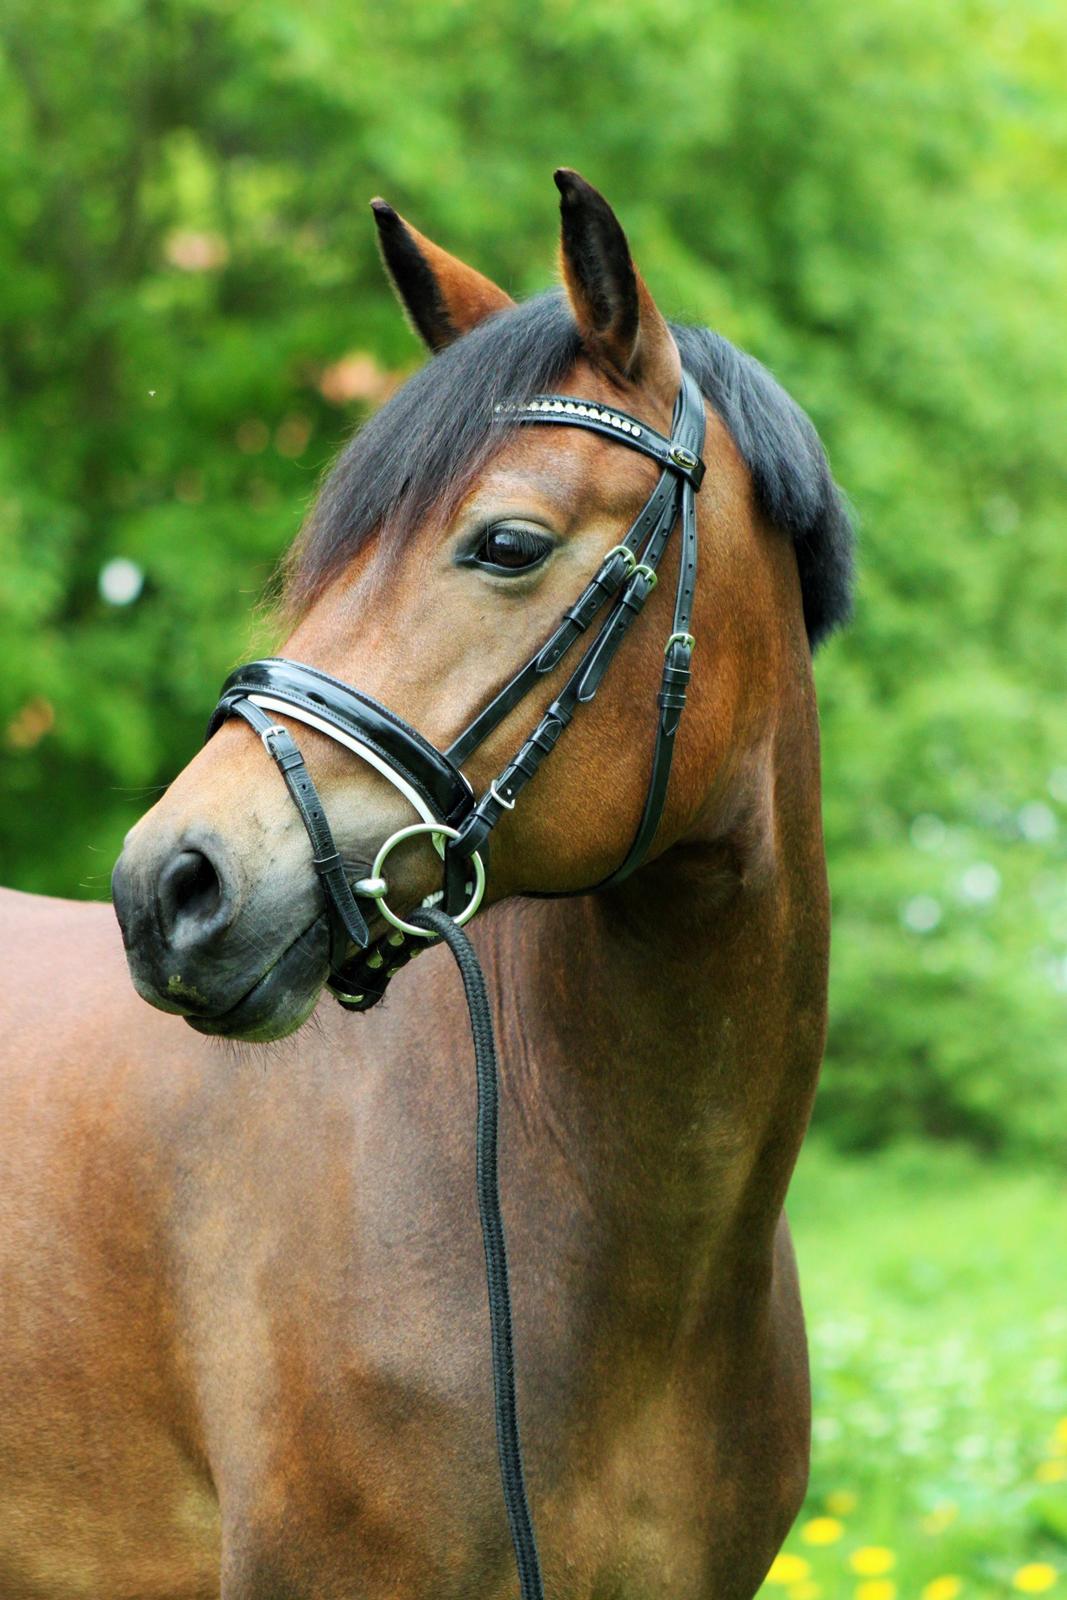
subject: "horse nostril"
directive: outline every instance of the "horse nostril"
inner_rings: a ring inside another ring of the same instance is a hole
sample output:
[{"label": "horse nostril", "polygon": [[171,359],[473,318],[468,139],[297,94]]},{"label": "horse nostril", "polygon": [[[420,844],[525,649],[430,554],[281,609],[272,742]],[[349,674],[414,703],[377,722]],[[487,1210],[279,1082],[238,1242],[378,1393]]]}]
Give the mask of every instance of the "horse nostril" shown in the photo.
[{"label": "horse nostril", "polygon": [[159,884],[159,900],[162,924],[167,933],[172,936],[179,931],[205,933],[224,921],[228,898],[222,880],[210,859],[199,850],[187,849],[177,854],[162,871]]}]

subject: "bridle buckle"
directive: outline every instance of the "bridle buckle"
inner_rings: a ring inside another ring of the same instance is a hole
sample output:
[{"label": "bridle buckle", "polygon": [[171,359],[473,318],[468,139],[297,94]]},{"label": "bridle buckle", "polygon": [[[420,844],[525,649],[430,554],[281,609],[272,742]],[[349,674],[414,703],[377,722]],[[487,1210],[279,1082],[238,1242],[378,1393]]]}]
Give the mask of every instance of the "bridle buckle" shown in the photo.
[{"label": "bridle buckle", "polygon": [[673,632],[667,640],[664,649],[664,655],[669,654],[672,647],[675,643],[682,643],[691,653],[695,646],[695,637],[689,632]]},{"label": "bridle buckle", "polygon": [[493,800],[503,808],[510,811],[515,809],[516,803],[515,799],[509,799],[499,792],[495,779],[490,782],[489,788],[489,792]]},{"label": "bridle buckle", "polygon": [[627,561],[627,578],[632,575],[637,565],[637,558],[635,553],[627,544],[616,544],[605,553],[601,563],[601,570],[617,555],[622,555]]}]

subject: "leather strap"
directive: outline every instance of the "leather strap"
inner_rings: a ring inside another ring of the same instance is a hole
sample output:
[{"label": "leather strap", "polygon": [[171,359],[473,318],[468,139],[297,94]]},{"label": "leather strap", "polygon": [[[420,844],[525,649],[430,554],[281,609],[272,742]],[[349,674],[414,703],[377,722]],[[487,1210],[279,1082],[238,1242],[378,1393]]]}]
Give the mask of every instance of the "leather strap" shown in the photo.
[{"label": "leather strap", "polygon": [[[652,844],[664,808],[672,765],[675,737],[685,706],[695,640],[690,632],[697,574],[698,546],[694,484],[690,481],[683,483],[680,508],[681,550],[672,631],[665,647],[663,673],[657,703],[660,708],[649,787],[642,816],[626,859],[601,886],[622,882],[640,865]],[[703,447],[706,419],[700,392],[691,377],[683,372],[683,395],[690,388],[677,425],[677,436],[683,445],[699,455]]]},{"label": "leather strap", "polygon": [[664,468],[687,477],[695,490],[699,489],[706,467],[698,454],[672,428],[672,437],[668,438],[627,413],[611,410],[567,395],[539,395],[520,403],[504,403],[495,407],[495,413],[503,422],[549,422],[556,425],[575,426],[601,434],[651,457]]},{"label": "leather strap", "polygon": [[484,848],[490,832],[505,811],[509,810],[570,722],[579,703],[588,703],[595,695],[604,674],[630,626],[655,586],[655,571],[648,565],[639,565],[628,580],[617,603],[593,643],[556,699],[551,704],[523,745],[490,786],[461,828],[460,838],[449,845],[445,855],[467,856]]},{"label": "leather strap", "polygon": [[331,932],[331,968],[341,967],[346,957],[349,940],[361,950],[369,944],[369,929],[352,893],[322,803],[299,748],[287,730],[274,722],[262,709],[247,698],[240,698],[230,703],[229,712],[244,719],[261,738],[265,748],[279,768],[307,832],[312,848],[313,863],[322,883]]},{"label": "leather strap", "polygon": [[428,816],[456,827],[473,806],[474,798],[469,782],[448,755],[441,753],[410,725],[376,700],[318,669],[283,658],[267,658],[242,665],[226,680],[207,730],[208,739],[232,712],[235,702],[245,697],[266,696],[292,706],[295,714],[304,713],[353,738],[377,755],[385,768],[399,772],[424,803]]},{"label": "leather strap", "polygon": [[[521,748],[493,782],[463,825],[460,838],[447,848],[446,859],[484,849],[491,830],[511,806],[569,724],[578,705],[591,701],[627,632],[656,584],[656,571],[677,520],[682,522],[682,546],[672,634],[665,651],[665,664],[658,702],[660,709],[649,789],[636,836],[622,864],[602,884],[620,881],[639,866],[658,827],[668,787],[675,735],[684,705],[692,646],[688,625],[691,620],[697,561],[695,492],[705,472],[700,456],[706,422],[702,397],[694,380],[684,372],[673,423],[674,444],[640,424],[635,436],[632,419],[616,412],[620,425],[597,416],[595,428],[659,460],[666,469],[624,541],[628,549],[647,535],[640,563],[632,570],[611,613],[570,679]],[[565,397],[541,397],[537,401],[501,412],[507,420],[594,427],[594,420]],[[481,732],[482,738],[522,696],[511,692],[530,672],[530,662],[486,710],[503,709]],[[469,740],[481,717],[455,743],[467,753],[476,746]],[[623,419],[632,425],[628,432],[621,428]]]},{"label": "leather strap", "polygon": [[597,573],[574,605],[567,610],[550,639],[523,667],[450,745],[446,755],[460,766],[526,695],[539,677],[552,671],[588,626],[605,603],[616,594],[624,579],[633,569],[636,561],[628,542],[608,553]]},{"label": "leather strap", "polygon": [[673,520],[674,487],[671,479],[664,474],[660,479],[620,545],[607,553],[599,570],[573,607],[567,611],[551,637],[448,748],[447,756],[459,766],[525,696],[539,677],[552,671],[586,629],[606,602],[617,594],[623,583],[634,571],[637,561],[636,550],[653,529],[661,527],[669,509]]}]

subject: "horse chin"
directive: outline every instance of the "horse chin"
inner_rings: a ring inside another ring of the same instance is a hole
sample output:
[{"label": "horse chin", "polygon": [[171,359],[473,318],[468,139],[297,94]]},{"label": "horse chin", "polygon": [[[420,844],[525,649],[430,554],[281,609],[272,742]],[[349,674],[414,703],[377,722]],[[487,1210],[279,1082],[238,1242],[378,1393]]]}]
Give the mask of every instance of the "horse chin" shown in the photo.
[{"label": "horse chin", "polygon": [[315,1007],[328,971],[329,938],[324,917],[320,917],[288,946],[277,960],[233,1006],[223,1013],[211,1016],[186,1014],[185,1020],[191,1028],[202,1034],[252,1042],[275,1041],[295,1032],[308,1018]]}]

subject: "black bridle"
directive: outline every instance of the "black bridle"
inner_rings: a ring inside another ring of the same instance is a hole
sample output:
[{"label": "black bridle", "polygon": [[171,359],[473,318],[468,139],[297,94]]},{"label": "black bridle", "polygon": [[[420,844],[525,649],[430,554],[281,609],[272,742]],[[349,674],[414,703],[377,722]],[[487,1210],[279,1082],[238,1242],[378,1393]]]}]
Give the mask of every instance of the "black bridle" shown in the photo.
[{"label": "black bridle", "polygon": [[[671,634],[666,641],[653,762],[646,802],[625,860],[598,887],[623,880],[641,863],[655,835],[667,794],[675,736],[685,702],[694,639],[690,632],[697,563],[695,496],[706,470],[700,456],[706,425],[699,386],[684,371],[669,439],[627,415],[566,396],[538,396],[524,403],[495,407],[502,422],[576,425],[610,437],[656,460],[663,467],[658,482],[624,539],[604,556],[598,571],[547,641],[443,753],[378,701],[311,667],[279,658],[250,662],[229,677],[209,725],[208,737],[233,714],[251,724],[280,769],[308,833],[325,900],[331,939],[329,987],[346,1007],[365,1011],[382,997],[389,979],[429,939],[449,944],[463,977],[475,1049],[477,1096],[477,1193],[486,1263],[495,1410],[501,1483],[514,1549],[521,1600],[544,1600],[540,1561],[526,1490],[517,1412],[510,1294],[497,1165],[498,1073],[490,1007],[479,962],[461,927],[479,906],[486,881],[482,857],[493,829],[539,768],[581,705],[593,699],[612,660],[657,582],[657,569],[674,527],[680,523],[682,544]],[[380,848],[369,877],[350,883],[312,779],[292,735],[271,719],[274,710],[327,734],[375,767],[406,796],[422,820],[394,833]],[[461,765],[566,653],[611,600],[608,616],[574,671],[516,754],[477,801]],[[445,879],[441,907],[423,905],[407,922],[386,905],[385,861],[395,844],[426,833],[443,849]],[[359,899],[373,900],[394,931],[372,948]]]},{"label": "black bridle", "polygon": [[[592,701],[611,662],[656,584],[659,565],[675,525],[680,525],[682,546],[671,634],[666,641],[652,769],[644,809],[630,848],[621,864],[595,889],[624,880],[640,865],[652,843],[666,799],[676,733],[685,703],[694,640],[690,631],[697,562],[695,495],[703,477],[704,404],[697,383],[684,372],[669,439],[628,414],[565,395],[546,395],[494,408],[500,423],[579,427],[608,437],[653,459],[663,468],[654,489],[622,541],[607,552],[595,574],[546,642],[442,753],[380,702],[312,667],[275,657],[242,665],[226,680],[207,735],[236,714],[251,725],[280,769],[311,840],[314,864],[322,885],[331,935],[329,988],[344,1006],[364,1012],[382,998],[391,977],[434,935],[395,915],[386,903],[385,859],[402,837],[431,834],[444,856],[443,908],[462,923],[475,913],[484,885],[483,857],[493,829],[556,744],[579,706]],[[313,782],[294,738],[267,713],[280,713],[318,729],[370,763],[404,793],[421,820],[385,841],[370,876],[350,882]],[[571,675],[515,755],[478,799],[461,769],[469,757],[541,680],[551,673],[606,605],[613,601],[608,616]],[[393,930],[372,946],[360,901],[374,901]]]}]

